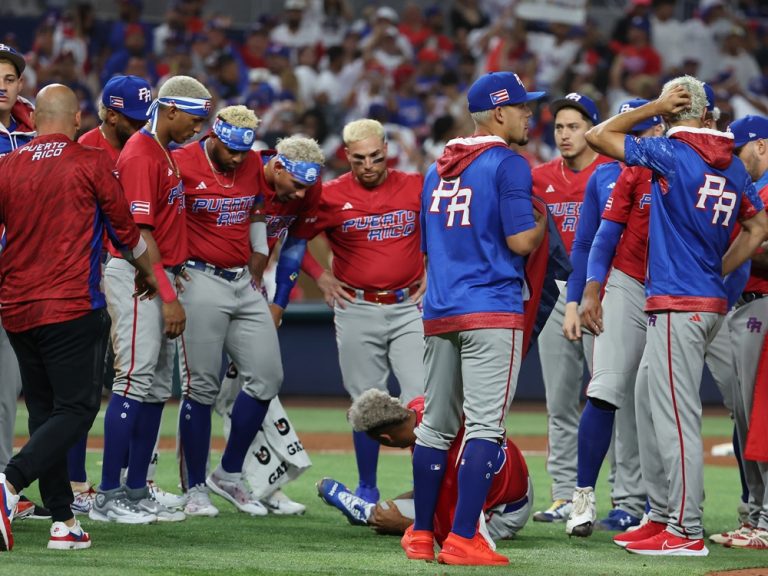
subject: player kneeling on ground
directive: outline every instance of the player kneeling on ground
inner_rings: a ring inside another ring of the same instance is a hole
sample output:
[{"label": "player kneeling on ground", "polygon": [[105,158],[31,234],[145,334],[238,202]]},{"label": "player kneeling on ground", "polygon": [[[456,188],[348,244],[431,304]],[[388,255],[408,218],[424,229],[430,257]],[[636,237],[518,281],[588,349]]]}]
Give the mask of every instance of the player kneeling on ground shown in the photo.
[{"label": "player kneeling on ground", "polygon": [[[526,463],[519,449],[511,440],[507,439],[494,471],[494,476],[479,520],[481,533],[493,549],[495,540],[513,538],[523,527],[529,518],[533,501],[533,490]],[[420,396],[414,399],[405,407],[398,400],[379,390],[371,389],[362,394],[349,409],[348,418],[355,431],[364,433],[384,446],[413,449],[416,439],[414,429],[421,423],[424,407],[424,398]],[[400,534],[411,529],[415,513],[412,493],[403,494],[394,499],[372,504],[353,494],[342,483],[330,478],[323,478],[317,485],[319,495],[326,503],[339,509],[352,524],[370,526],[382,534]],[[436,541],[441,545],[451,529],[457,497],[458,466],[462,454],[464,431],[463,426],[449,448],[447,467],[440,489],[434,520]]]}]

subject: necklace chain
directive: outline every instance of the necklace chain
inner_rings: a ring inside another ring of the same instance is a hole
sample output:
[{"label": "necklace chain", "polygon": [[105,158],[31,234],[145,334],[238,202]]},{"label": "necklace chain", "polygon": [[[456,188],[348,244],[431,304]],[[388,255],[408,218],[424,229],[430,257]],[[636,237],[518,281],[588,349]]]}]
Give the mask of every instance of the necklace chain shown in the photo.
[{"label": "necklace chain", "polygon": [[227,184],[221,181],[218,176],[220,172],[216,170],[210,157],[208,153],[208,139],[203,144],[204,154],[217,184],[221,187],[225,189],[229,189],[233,187],[235,183],[236,179],[237,171],[233,170],[232,180],[231,183]]},{"label": "necklace chain", "polygon": [[180,173],[179,169],[177,165],[173,160],[171,155],[166,148],[160,141],[156,134],[157,133],[152,133],[153,138],[158,144],[164,153],[166,158],[174,173],[177,179],[181,178],[180,177]]}]

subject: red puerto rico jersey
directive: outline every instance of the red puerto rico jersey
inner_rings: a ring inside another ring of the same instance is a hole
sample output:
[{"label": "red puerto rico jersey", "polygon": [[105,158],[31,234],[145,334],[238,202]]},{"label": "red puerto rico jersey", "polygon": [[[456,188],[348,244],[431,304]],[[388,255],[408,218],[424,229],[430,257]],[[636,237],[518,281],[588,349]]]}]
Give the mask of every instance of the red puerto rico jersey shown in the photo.
[{"label": "red puerto rico jersey", "polygon": [[[164,266],[173,266],[183,263],[188,257],[188,248],[185,212],[184,187],[181,177],[177,177],[169,160],[161,146],[149,132],[142,128],[129,139],[119,156],[117,166],[125,195],[135,222],[140,226],[152,228],[152,235],[158,247]],[[109,253],[120,258],[119,252],[111,248]]]},{"label": "red puerto rico jersey", "polygon": [[317,227],[317,231],[325,231],[333,253],[333,274],[342,282],[353,287],[366,290],[393,290],[405,288],[417,282],[423,275],[423,261],[419,217],[423,176],[390,169],[384,183],[371,190],[359,184],[351,172],[323,184]]},{"label": "red puerto rico jersey", "polygon": [[[258,184],[262,167],[255,152],[249,152],[240,166],[231,174],[214,174],[205,155],[203,147],[206,139],[185,145],[173,151],[173,157],[180,169],[184,184],[189,258],[203,261],[222,268],[238,267],[247,265],[251,252],[249,231],[251,216],[255,214],[257,204],[260,200],[260,188]],[[232,188],[224,188],[233,183]]]},{"label": "red puerto rico jersey", "polygon": [[322,186],[319,182],[307,189],[303,198],[286,202],[279,202],[275,190],[270,187],[266,180],[263,168],[276,153],[274,149],[258,152],[257,157],[259,165],[258,185],[263,197],[263,208],[256,212],[264,215],[267,223],[267,236],[270,254],[279,240],[283,240],[289,235],[306,240],[312,239],[316,234],[316,225]]},{"label": "red puerto rico jersey", "polygon": [[104,136],[99,127],[97,127],[80,136],[78,143],[85,146],[89,146],[105,150],[109,155],[112,161],[113,165],[116,165],[120,153],[119,149],[114,148]]},{"label": "red puerto rico jersey", "polygon": [[[764,271],[757,271],[753,267],[748,281],[744,289],[745,292],[755,292],[763,294],[768,294],[768,272]],[[758,192],[768,211],[768,185],[761,188]]]},{"label": "red puerto rico jersey", "polygon": [[20,332],[44,325],[68,321],[105,306],[105,299],[100,290],[103,228],[108,228],[113,243],[123,250],[134,249],[139,240],[139,231],[132,219],[111,159],[104,151],[79,145],[60,133],[36,138],[0,160],[0,222],[6,225],[6,245],[0,257],[0,302],[2,306],[2,323],[8,332]]},{"label": "red puerto rico jersey", "polygon": [[647,247],[651,192],[652,171],[646,168],[636,166],[623,169],[607,202],[602,215],[604,219],[624,225],[625,229],[617,247],[613,262],[613,266],[640,282],[645,284]]},{"label": "red puerto rico jersey", "polygon": [[[529,476],[526,462],[520,450],[511,440],[507,439],[504,448],[505,459],[503,465],[496,471],[487,495],[483,509],[487,510],[499,505],[513,503],[527,495]],[[465,430],[462,425],[448,451],[446,470],[441,485],[434,517],[434,530],[438,543],[442,543],[451,529],[458,496],[458,468],[463,447],[463,438]],[[420,396],[413,399],[407,407],[416,413],[417,426],[422,422],[424,408],[424,397]]]},{"label": "red puerto rico jersey", "polygon": [[586,186],[588,181],[597,166],[614,160],[605,156],[599,155],[591,164],[580,171],[574,171],[567,167],[563,159],[559,157],[532,169],[533,189],[533,195],[542,198],[548,205],[564,244],[566,250],[570,255]]}]

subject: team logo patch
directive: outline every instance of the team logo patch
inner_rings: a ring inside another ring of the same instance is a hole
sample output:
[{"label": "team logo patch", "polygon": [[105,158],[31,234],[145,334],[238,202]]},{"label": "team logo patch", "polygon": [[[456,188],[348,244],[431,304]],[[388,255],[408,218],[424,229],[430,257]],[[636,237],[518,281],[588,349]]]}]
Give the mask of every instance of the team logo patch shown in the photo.
[{"label": "team logo patch", "polygon": [[510,100],[509,95],[507,89],[503,89],[498,91],[494,92],[489,95],[492,103],[497,106],[501,104]]},{"label": "team logo patch", "polygon": [[261,446],[259,450],[253,453],[256,458],[260,464],[265,465],[269,463],[271,459],[271,455],[269,451],[265,446]]},{"label": "team logo patch", "polygon": [[284,436],[290,432],[290,425],[286,418],[279,418],[274,424],[279,434]]},{"label": "team logo patch", "polygon": [[243,143],[247,145],[251,145],[253,143],[254,137],[254,131],[249,129],[244,132],[243,137]]},{"label": "team logo patch", "polygon": [[137,214],[150,215],[150,203],[145,201],[132,201],[130,206],[130,210],[132,214]]},{"label": "team logo patch", "polygon": [[112,95],[109,97],[110,107],[115,108],[120,108],[120,109],[124,108],[124,101],[122,97]]}]

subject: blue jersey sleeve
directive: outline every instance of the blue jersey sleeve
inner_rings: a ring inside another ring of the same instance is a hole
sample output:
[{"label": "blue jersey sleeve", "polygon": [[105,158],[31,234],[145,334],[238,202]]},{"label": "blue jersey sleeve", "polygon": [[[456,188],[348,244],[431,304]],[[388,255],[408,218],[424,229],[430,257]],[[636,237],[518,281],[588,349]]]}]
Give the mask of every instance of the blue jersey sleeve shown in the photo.
[{"label": "blue jersey sleeve", "polygon": [[284,309],[287,307],[291,291],[295,285],[299,275],[300,265],[305,253],[307,244],[306,240],[289,235],[284,242],[281,250],[276,272],[276,288],[273,302]]},{"label": "blue jersey sleeve", "polygon": [[670,176],[675,170],[676,155],[674,153],[674,146],[671,140],[665,137],[661,137],[641,138],[627,135],[625,139],[625,144],[624,148],[625,156],[625,164],[632,166],[644,166],[664,176]]},{"label": "blue jersey sleeve", "polygon": [[603,219],[599,227],[590,251],[587,265],[586,282],[597,281],[602,285],[604,282],[611,264],[616,247],[624,230],[624,225],[608,220]]},{"label": "blue jersey sleeve", "polygon": [[567,286],[567,302],[580,302],[586,281],[587,262],[591,245],[600,224],[602,208],[597,188],[598,184],[598,179],[596,171],[588,180],[572,247],[570,258],[573,270],[568,279]]},{"label": "blue jersey sleeve", "polygon": [[515,154],[506,158],[499,164],[496,174],[496,183],[500,196],[499,203],[503,232],[505,236],[511,236],[525,231],[535,227],[535,222],[532,203],[532,180],[530,168],[525,159]]}]

